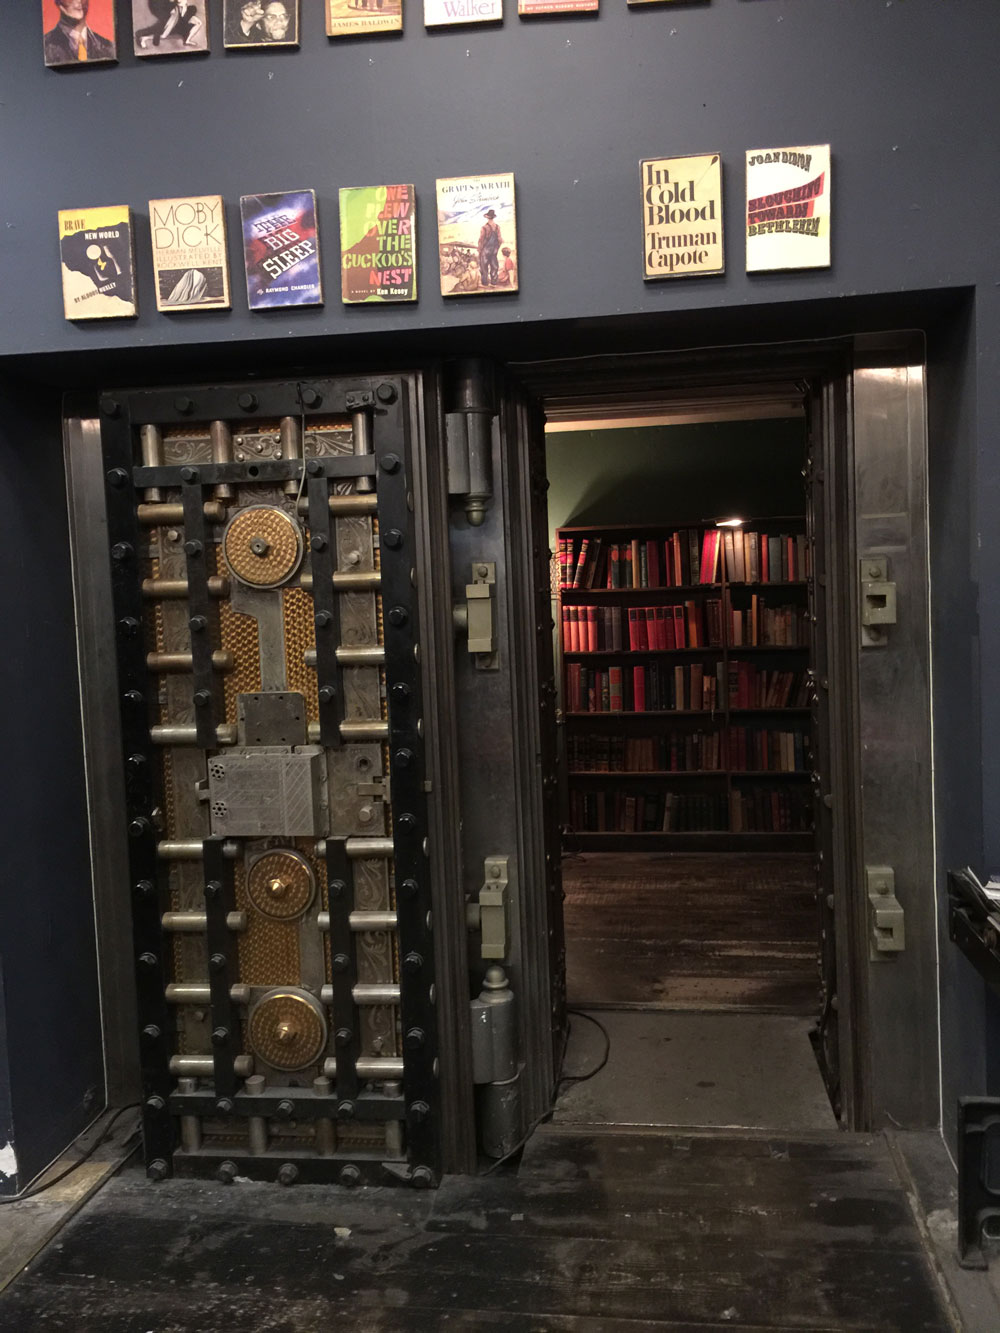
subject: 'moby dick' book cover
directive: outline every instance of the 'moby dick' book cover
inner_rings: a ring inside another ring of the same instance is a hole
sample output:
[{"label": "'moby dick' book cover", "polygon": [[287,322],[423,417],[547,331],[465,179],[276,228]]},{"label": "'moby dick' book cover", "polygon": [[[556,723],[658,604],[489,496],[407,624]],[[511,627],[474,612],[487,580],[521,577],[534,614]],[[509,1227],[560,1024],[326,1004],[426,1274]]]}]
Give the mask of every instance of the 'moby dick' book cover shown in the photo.
[{"label": "'moby dick' book cover", "polygon": [[415,191],[413,185],[389,185],[375,187],[341,188],[340,195],[342,298],[345,303],[416,301],[415,232]]},{"label": "'moby dick' book cover", "polygon": [[158,310],[171,313],[185,311],[230,308],[230,292],[224,204],[221,196],[199,196],[150,201],[150,224]]},{"label": "'moby dick' book cover", "polygon": [[135,285],[132,218],[128,206],[107,206],[93,209],[59,211],[58,217],[65,318],[71,321],[134,317],[138,314]]},{"label": "'moby dick' book cover", "polygon": [[246,196],[240,198],[249,306],[253,310],[295,306],[320,305],[323,300],[315,194],[310,190]]},{"label": "'moby dick' book cover", "polygon": [[519,265],[516,238],[514,174],[506,174],[437,180],[438,237],[442,295],[446,296],[517,291],[519,286]]}]

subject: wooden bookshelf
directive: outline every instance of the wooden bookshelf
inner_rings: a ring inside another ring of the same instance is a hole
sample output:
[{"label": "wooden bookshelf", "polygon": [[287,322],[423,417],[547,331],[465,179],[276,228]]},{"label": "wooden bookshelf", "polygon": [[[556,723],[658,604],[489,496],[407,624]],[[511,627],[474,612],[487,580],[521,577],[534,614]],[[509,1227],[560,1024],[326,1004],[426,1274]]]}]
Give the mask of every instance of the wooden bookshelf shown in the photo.
[{"label": "wooden bookshelf", "polygon": [[[569,796],[568,843],[584,849],[807,850],[812,844],[812,735],[807,690],[811,588],[803,517],[747,523],[754,536],[699,525],[564,527],[556,531],[561,583],[558,611],[566,769]],[[738,569],[736,541],[743,543]]]}]

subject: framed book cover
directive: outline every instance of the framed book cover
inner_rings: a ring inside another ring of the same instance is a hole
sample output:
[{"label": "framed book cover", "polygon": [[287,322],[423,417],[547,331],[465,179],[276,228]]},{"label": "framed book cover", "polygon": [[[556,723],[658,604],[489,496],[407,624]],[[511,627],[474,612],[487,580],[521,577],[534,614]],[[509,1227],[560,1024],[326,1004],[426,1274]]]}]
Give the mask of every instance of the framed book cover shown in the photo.
[{"label": "framed book cover", "polygon": [[251,48],[275,46],[299,46],[299,0],[223,0],[224,38],[226,48]]},{"label": "framed book cover", "polygon": [[230,309],[231,303],[224,203],[221,196],[198,196],[149,201],[150,225],[158,311],[171,313],[197,310]]},{"label": "framed book cover", "polygon": [[402,0],[324,0],[326,12],[327,35],[331,37],[355,36],[373,33],[401,31],[403,26]]},{"label": "framed book cover", "polygon": [[503,0],[424,0],[424,22],[426,27],[436,26],[459,25],[503,21]]},{"label": "framed book cover", "polygon": [[704,154],[662,159],[646,159],[640,163],[642,196],[644,279],[653,280],[683,276],[724,274],[722,167],[720,154]]},{"label": "framed book cover", "polygon": [[441,290],[443,295],[452,296],[517,291],[519,286],[519,261],[516,240],[515,189],[513,173],[495,175],[439,179],[437,185],[438,232]]},{"label": "framed book cover", "polygon": [[135,56],[140,57],[204,53],[209,50],[209,32],[207,14],[207,0],[132,0],[133,40]]},{"label": "framed book cover", "polygon": [[520,17],[529,17],[533,15],[551,15],[564,13],[593,12],[598,11],[600,0],[518,0],[518,13]]},{"label": "framed book cover", "polygon": [[746,157],[746,272],[790,270],[829,267],[831,262],[831,161],[829,144],[802,147],[749,150]]},{"label": "framed book cover", "polygon": [[136,299],[132,217],[128,206],[106,206],[92,209],[61,210],[58,215],[61,265],[65,318],[72,321],[136,317],[138,312]]},{"label": "framed book cover", "polygon": [[114,0],[41,0],[44,59],[47,66],[58,67],[117,61],[117,38]]},{"label": "framed book cover", "polygon": [[249,305],[251,310],[323,304],[315,193],[311,190],[245,196],[241,198],[241,214]]},{"label": "framed book cover", "polygon": [[417,297],[416,274],[415,190],[413,185],[390,185],[373,187],[341,188],[339,193],[342,294],[343,303],[416,301]]}]

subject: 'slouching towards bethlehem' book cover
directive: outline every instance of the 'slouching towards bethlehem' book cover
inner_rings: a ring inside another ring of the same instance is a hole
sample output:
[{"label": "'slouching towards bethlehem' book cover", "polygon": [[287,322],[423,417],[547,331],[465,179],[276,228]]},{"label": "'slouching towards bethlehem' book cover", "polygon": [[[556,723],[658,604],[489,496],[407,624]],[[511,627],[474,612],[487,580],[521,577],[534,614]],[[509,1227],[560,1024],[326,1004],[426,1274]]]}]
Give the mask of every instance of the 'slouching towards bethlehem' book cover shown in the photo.
[{"label": "'slouching towards bethlehem' book cover", "polygon": [[68,320],[131,318],[137,315],[134,269],[133,230],[130,209],[126,206],[108,206],[92,209],[59,211],[60,252],[65,315]]},{"label": "'slouching towards bethlehem' book cover", "polygon": [[342,189],[340,195],[342,298],[345,303],[416,301],[415,234],[415,192],[412,184]]},{"label": "'slouching towards bethlehem' book cover", "polygon": [[309,190],[246,196],[240,198],[249,306],[251,310],[323,304],[315,193]]}]

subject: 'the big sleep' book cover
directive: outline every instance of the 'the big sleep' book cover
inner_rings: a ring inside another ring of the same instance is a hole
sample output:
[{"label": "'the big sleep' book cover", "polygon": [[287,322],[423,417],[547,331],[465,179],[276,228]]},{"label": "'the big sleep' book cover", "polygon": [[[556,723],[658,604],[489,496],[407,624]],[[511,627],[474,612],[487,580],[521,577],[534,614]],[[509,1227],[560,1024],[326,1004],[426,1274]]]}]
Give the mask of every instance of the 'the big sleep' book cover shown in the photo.
[{"label": "'the big sleep' book cover", "polygon": [[251,310],[323,304],[323,294],[315,195],[312,190],[244,196],[240,200],[249,306]]}]

